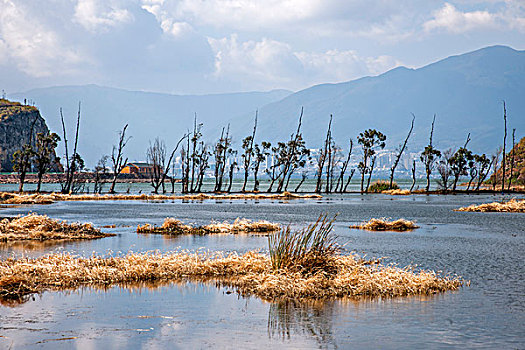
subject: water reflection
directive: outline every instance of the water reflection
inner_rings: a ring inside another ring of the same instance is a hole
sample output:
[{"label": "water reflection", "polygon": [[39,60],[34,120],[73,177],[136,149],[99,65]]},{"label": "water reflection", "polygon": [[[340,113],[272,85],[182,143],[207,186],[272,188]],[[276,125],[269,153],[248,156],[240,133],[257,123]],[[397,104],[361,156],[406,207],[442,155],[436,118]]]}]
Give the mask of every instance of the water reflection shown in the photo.
[{"label": "water reflection", "polygon": [[307,335],[315,340],[320,347],[324,348],[330,345],[335,348],[337,347],[333,332],[334,308],[335,300],[321,301],[308,301],[302,302],[291,300],[271,303],[268,314],[268,334],[269,338],[277,337],[283,340],[289,339],[293,333]]}]

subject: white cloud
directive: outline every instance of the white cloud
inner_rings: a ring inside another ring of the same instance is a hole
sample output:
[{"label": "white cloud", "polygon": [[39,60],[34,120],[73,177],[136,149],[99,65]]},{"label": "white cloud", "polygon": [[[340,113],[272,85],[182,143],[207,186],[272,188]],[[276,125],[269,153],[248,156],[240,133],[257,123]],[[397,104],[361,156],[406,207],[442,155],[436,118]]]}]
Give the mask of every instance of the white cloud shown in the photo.
[{"label": "white cloud", "polygon": [[161,28],[163,32],[168,34],[176,38],[183,36],[185,34],[194,32],[193,28],[188,22],[182,21],[178,21],[170,16],[170,14],[164,9],[162,7],[164,0],[143,0],[142,7],[145,10],[153,14],[159,23]]},{"label": "white cloud", "polygon": [[268,39],[263,39],[258,42],[253,41],[239,42],[236,34],[231,36],[232,37],[219,39],[208,38],[208,41],[215,54],[215,69],[214,76],[217,78],[226,78],[232,80],[243,80],[247,81],[251,80],[257,85],[261,87],[266,84],[272,84],[276,87],[281,84],[288,85],[295,69],[301,64],[294,55],[289,45],[276,41]]},{"label": "white cloud", "polygon": [[258,88],[268,89],[277,87],[295,89],[318,83],[346,81],[366,75],[374,75],[382,73],[400,64],[401,63],[388,56],[372,57],[361,57],[353,50],[329,50],[325,52],[295,52],[290,45],[277,41],[265,38],[260,41],[251,41],[239,42],[237,34],[227,38],[218,39],[208,38],[209,42],[216,55],[214,78],[219,79],[235,80],[239,83],[246,81],[256,84]]},{"label": "white cloud", "polygon": [[41,77],[50,76],[58,70],[62,73],[66,72],[85,60],[75,49],[66,47],[61,42],[58,34],[38,21],[38,19],[31,16],[27,16],[26,8],[19,4],[15,4],[15,1],[4,0],[2,6],[0,13],[0,50],[7,54],[8,59],[4,57],[4,61],[8,60],[19,69],[30,76],[35,77]]},{"label": "white cloud", "polygon": [[444,29],[453,33],[460,33],[477,29],[495,27],[496,25],[496,16],[488,11],[484,11],[462,12],[457,10],[455,6],[446,2],[442,8],[434,12],[434,18],[424,23],[423,26],[426,31],[431,31],[435,29]]},{"label": "white cloud", "polygon": [[108,30],[109,28],[133,21],[133,15],[127,9],[123,8],[125,2],[110,0],[79,0],[75,6],[74,19],[86,29],[93,32]]}]

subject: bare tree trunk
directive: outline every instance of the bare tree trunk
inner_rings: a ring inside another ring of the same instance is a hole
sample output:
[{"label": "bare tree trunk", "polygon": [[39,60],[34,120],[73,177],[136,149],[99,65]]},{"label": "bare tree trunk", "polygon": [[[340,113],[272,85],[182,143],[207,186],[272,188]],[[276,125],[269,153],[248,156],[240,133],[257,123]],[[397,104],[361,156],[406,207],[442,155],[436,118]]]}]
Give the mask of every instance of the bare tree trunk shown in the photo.
[{"label": "bare tree trunk", "polygon": [[112,166],[113,173],[113,177],[111,185],[108,193],[115,193],[115,187],[118,176],[122,170],[127,165],[128,159],[123,160],[123,150],[129,139],[130,138],[126,139],[125,135],[128,125],[127,123],[123,129],[120,133],[119,138],[119,142],[117,147],[113,147],[112,155],[112,159],[113,167]]},{"label": "bare tree trunk", "polygon": [[507,129],[507,125],[506,106],[505,101],[503,101],[504,115],[504,137],[503,142],[502,163],[502,185],[501,189],[503,193],[505,185],[506,169],[506,145]]},{"label": "bare tree trunk", "polygon": [[294,191],[296,193],[297,193],[299,189],[304,182],[307,178],[307,173],[303,173],[302,176],[302,178],[298,185],[296,187]]},{"label": "bare tree trunk", "polygon": [[371,178],[375,164],[376,158],[376,156],[375,155],[372,159],[371,165],[370,167],[370,171],[367,182],[365,193],[368,193],[369,188],[370,184]]},{"label": "bare tree trunk", "polygon": [[282,176],[280,180],[276,192],[282,192],[283,187],[288,176],[288,174],[292,165],[292,161],[294,158],[296,150],[297,142],[300,136],[300,131],[302,124],[303,110],[304,110],[302,106],[300,115],[297,129],[293,139],[292,148],[290,149],[290,153],[287,158],[286,162],[283,166]]},{"label": "bare tree trunk", "polygon": [[411,169],[412,175],[412,184],[410,190],[410,192],[412,192],[416,182],[416,174],[415,176],[416,170],[416,161],[414,158],[413,162],[412,171]]},{"label": "bare tree trunk", "polygon": [[349,177],[348,178],[343,190],[341,191],[344,193],[348,192],[347,191],[347,189],[353,176],[355,172],[355,169],[352,169]]},{"label": "bare tree trunk", "polygon": [[246,192],[246,187],[249,175],[249,170],[253,153],[253,147],[256,131],[257,125],[258,111],[256,111],[254,126],[249,148],[246,150],[244,166],[244,180],[241,192]]},{"label": "bare tree trunk", "polygon": [[514,166],[515,158],[515,133],[516,129],[514,127],[512,134],[512,152],[510,164],[510,176],[507,188],[508,192],[509,190],[510,192],[511,186],[513,175]]},{"label": "bare tree trunk", "polygon": [[393,185],[394,174],[395,170],[398,165],[399,162],[406,147],[408,141],[410,137],[413,130],[415,118],[415,114],[412,114],[413,118],[412,117],[411,127],[405,139],[403,144],[400,148],[399,152],[397,155],[391,168],[390,180],[389,187],[391,189]]},{"label": "bare tree trunk", "polygon": [[350,139],[350,145],[348,153],[347,158],[343,163],[342,167],[341,168],[340,174],[335,187],[334,192],[338,192],[343,193],[344,187],[344,176],[346,172],[350,159],[352,153],[353,145],[353,141],[354,140]]},{"label": "bare tree trunk", "polygon": [[327,162],[326,173],[326,181],[325,192],[328,193],[331,191],[330,186],[330,182],[332,166],[332,144],[331,127],[333,115],[330,115],[329,128],[328,126],[327,134],[325,142],[325,155],[325,159],[327,156],[328,164]]}]

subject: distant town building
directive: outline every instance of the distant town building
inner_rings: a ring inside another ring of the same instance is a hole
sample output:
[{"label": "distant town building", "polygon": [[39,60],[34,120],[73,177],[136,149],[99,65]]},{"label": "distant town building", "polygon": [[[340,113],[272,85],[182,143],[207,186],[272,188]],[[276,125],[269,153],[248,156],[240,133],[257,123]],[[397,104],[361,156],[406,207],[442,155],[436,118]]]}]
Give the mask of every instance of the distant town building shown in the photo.
[{"label": "distant town building", "polygon": [[137,174],[143,176],[150,176],[153,172],[153,165],[150,164],[145,162],[131,162],[133,163],[129,163],[121,170],[121,174]]}]

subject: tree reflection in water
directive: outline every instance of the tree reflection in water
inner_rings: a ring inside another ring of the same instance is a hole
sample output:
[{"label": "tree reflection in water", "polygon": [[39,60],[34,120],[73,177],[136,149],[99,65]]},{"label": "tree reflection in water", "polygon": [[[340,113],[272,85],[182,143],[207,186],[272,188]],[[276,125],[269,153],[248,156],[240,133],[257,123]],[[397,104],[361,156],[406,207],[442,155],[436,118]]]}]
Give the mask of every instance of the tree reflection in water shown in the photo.
[{"label": "tree reflection in water", "polygon": [[292,334],[305,334],[311,336],[319,345],[322,348],[330,347],[337,348],[333,332],[333,321],[335,301],[331,300],[325,301],[315,301],[301,302],[289,300],[275,302],[270,305],[268,316],[268,334],[269,338],[273,338],[277,337],[283,340],[290,339]]}]

